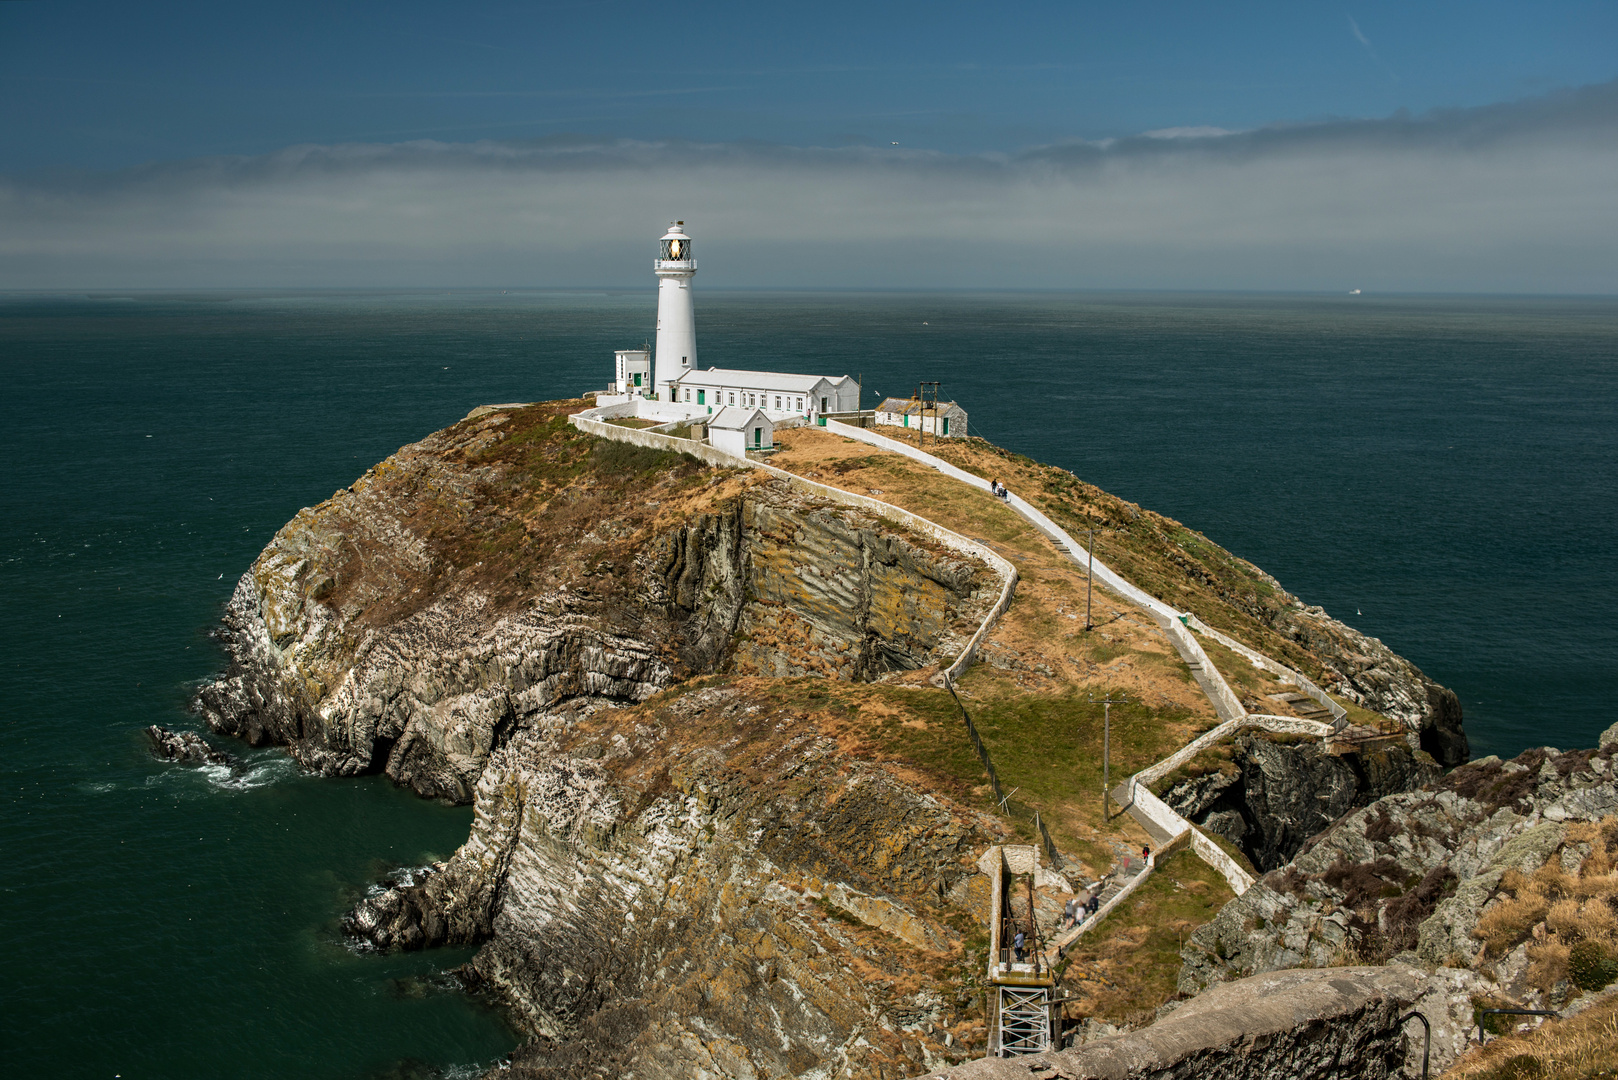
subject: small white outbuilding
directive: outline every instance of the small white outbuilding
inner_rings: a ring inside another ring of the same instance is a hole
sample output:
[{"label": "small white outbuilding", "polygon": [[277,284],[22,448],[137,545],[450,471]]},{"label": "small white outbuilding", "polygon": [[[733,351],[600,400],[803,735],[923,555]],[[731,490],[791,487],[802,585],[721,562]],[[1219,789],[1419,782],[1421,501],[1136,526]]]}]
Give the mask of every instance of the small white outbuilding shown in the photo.
[{"label": "small white outbuilding", "polygon": [[934,404],[930,401],[924,403],[916,399],[887,398],[874,409],[874,421],[876,425],[919,428],[927,434],[942,437],[964,437],[968,431],[968,413],[953,401]]},{"label": "small white outbuilding", "polygon": [[708,421],[708,441],[714,448],[742,457],[749,450],[771,449],[774,445],[773,437],[774,425],[766,413],[757,407],[727,406],[720,409]]}]

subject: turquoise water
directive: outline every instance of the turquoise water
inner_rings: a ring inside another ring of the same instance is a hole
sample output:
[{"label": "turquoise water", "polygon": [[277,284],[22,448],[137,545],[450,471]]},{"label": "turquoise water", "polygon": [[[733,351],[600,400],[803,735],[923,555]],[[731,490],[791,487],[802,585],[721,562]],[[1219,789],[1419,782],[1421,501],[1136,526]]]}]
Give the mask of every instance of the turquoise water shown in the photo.
[{"label": "turquoise water", "polygon": [[[613,350],[650,337],[656,296],[651,288],[617,293],[373,293],[0,297],[1,447],[9,464],[0,525],[0,630],[5,640],[2,928],[12,964],[0,1002],[9,1072],[90,1077],[354,1077],[475,1071],[516,1044],[498,1013],[456,992],[442,974],[466,955],[360,956],[343,947],[336,920],[378,873],[448,855],[465,835],[471,811],[419,801],[382,781],[305,778],[275,751],[248,752],[245,776],[161,766],[146,756],[140,726],[189,726],[186,698],[221,662],[207,635],[236,579],[277,527],[402,444],[459,418],[475,403],[561,396],[605,384]],[[903,393],[932,377],[970,410],[973,430],[1186,522],[1276,574],[1287,587],[1389,643],[1461,694],[1475,752],[1513,753],[1530,744],[1587,745],[1611,721],[1604,692],[1616,673],[1618,572],[1609,553],[1618,504],[1618,300],[1080,294],[698,294],[703,364],[862,373],[868,392]]]}]

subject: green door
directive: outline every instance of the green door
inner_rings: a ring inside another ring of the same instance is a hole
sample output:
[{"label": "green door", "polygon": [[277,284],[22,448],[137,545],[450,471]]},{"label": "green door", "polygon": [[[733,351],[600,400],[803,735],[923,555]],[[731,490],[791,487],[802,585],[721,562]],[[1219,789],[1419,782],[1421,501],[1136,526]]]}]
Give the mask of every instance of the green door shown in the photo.
[{"label": "green door", "polygon": [[942,436],[949,436],[949,419],[946,417],[942,419]]},{"label": "green door", "polygon": [[757,448],[761,447],[762,443],[762,428],[755,427],[753,430],[753,439],[754,447]]},{"label": "green door", "polygon": [[642,373],[636,372],[633,377],[633,385],[637,387],[642,386]]},{"label": "green door", "polygon": [[697,404],[705,404],[705,391],[700,389],[697,392]]}]

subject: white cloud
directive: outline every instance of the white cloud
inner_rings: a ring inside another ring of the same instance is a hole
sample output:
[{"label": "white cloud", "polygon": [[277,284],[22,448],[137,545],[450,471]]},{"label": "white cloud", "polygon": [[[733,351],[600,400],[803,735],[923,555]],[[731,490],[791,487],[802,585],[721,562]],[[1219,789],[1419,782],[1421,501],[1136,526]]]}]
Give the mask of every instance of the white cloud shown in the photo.
[{"label": "white cloud", "polygon": [[1327,288],[1615,292],[1618,279],[1618,83],[1489,108],[1225,133],[1195,128],[1113,141],[1044,147],[1011,157],[958,157],[910,150],[577,140],[301,146],[263,157],[198,159],[92,176],[0,178],[0,286],[18,288],[641,283],[653,238],[671,218],[685,218],[696,235],[704,285],[849,286]]},{"label": "white cloud", "polygon": [[1203,138],[1223,136],[1240,133],[1232,130],[1211,126],[1179,126],[1152,130],[1143,133],[1143,137],[1163,139],[1188,138]]}]

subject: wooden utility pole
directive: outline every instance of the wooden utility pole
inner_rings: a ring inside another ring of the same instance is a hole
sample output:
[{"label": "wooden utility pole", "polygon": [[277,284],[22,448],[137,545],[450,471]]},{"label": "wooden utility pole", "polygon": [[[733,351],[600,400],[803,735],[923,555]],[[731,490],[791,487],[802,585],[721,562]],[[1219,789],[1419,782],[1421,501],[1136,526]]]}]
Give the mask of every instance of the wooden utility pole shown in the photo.
[{"label": "wooden utility pole", "polygon": [[935,443],[938,437],[936,431],[937,415],[940,381],[922,381],[918,388],[917,398],[919,405],[919,418],[920,432],[918,440],[918,447],[923,446],[925,434],[925,424],[928,408],[928,396],[930,387],[931,399],[935,422]]},{"label": "wooden utility pole", "polygon": [[1093,562],[1094,528],[1085,529],[1087,536],[1087,589],[1086,624],[1085,628],[1087,632],[1093,629],[1092,611],[1093,591]]},{"label": "wooden utility pole", "polygon": [[1088,699],[1093,703],[1102,703],[1104,707],[1103,777],[1102,807],[1104,821],[1111,821],[1107,803],[1110,793],[1110,705],[1127,703],[1127,696],[1114,700],[1109,695],[1099,701],[1091,694]]}]

